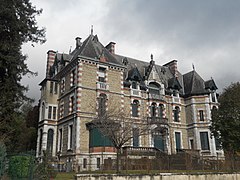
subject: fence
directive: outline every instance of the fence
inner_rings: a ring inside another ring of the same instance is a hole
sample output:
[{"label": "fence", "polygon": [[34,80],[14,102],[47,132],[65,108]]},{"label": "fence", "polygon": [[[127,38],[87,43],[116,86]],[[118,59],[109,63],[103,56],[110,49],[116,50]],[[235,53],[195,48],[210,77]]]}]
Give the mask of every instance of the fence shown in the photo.
[{"label": "fence", "polygon": [[[121,171],[125,172],[129,171],[156,172],[169,172],[178,170],[183,171],[212,171],[217,172],[236,171],[240,171],[240,156],[236,155],[232,156],[225,155],[225,158],[220,158],[216,157],[208,158],[201,156],[195,152],[189,153],[191,152],[178,152],[177,154],[169,155],[162,153],[155,153],[153,151],[148,154],[141,155],[133,154],[121,154],[120,160],[119,167]],[[98,171],[102,172],[109,171],[116,171],[116,159],[102,159],[97,163],[85,163],[79,171]]]}]

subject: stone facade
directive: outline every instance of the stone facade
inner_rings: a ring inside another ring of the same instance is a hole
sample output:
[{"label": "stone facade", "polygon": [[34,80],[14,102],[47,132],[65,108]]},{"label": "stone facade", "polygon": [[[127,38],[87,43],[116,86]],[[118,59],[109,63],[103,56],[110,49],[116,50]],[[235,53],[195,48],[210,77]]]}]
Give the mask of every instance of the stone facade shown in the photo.
[{"label": "stone facade", "polygon": [[91,169],[93,170],[98,169],[105,159],[117,157],[115,147],[100,145],[97,141],[91,145],[91,137],[96,136],[87,128],[86,124],[91,122],[98,114],[99,98],[105,95],[106,99],[106,112],[112,107],[121,108],[127,113],[133,125],[145,118],[154,121],[158,121],[156,128],[149,131],[149,135],[145,135],[138,138],[137,144],[131,140],[125,145],[139,147],[148,147],[157,148],[168,154],[174,154],[185,149],[191,149],[198,150],[203,156],[211,158],[218,156],[223,156],[222,150],[216,149],[215,140],[210,134],[209,127],[211,120],[211,109],[218,107],[216,92],[217,88],[213,80],[205,81],[199,76],[195,70],[183,75],[177,70],[177,61],[174,60],[162,66],[156,65],[152,55],[150,62],[146,62],[130,58],[115,54],[115,43],[112,42],[105,47],[99,42],[98,37],[91,34],[83,43],[77,38],[76,49],[68,54],[62,54],[51,50],[48,53],[47,59],[46,78],[40,83],[41,87],[40,112],[37,146],[37,157],[41,158],[44,150],[53,156],[64,168],[69,169],[73,168],[78,171]]}]

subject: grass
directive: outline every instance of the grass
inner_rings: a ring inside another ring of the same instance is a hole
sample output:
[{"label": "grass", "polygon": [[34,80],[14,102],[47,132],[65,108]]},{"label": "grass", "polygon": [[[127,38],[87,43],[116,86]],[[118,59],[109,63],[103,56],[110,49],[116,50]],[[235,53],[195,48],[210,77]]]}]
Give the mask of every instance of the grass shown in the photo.
[{"label": "grass", "polygon": [[61,172],[57,173],[57,176],[53,179],[56,180],[73,180],[74,178],[75,172]]}]

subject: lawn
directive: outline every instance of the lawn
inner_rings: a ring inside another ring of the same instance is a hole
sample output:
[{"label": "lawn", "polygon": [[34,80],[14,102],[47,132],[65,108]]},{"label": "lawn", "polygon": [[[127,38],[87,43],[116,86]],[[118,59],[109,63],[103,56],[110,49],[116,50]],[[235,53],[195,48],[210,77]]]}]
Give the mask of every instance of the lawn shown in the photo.
[{"label": "lawn", "polygon": [[58,175],[53,179],[56,180],[73,180],[74,178],[75,173],[73,172],[67,172],[69,173],[65,172],[60,172],[56,174]]}]

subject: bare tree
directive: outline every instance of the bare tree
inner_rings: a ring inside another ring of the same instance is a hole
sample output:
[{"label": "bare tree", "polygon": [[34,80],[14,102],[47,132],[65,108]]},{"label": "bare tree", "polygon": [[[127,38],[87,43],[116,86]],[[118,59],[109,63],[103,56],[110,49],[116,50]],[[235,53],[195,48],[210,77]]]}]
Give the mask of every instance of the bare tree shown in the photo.
[{"label": "bare tree", "polygon": [[150,129],[154,128],[152,126],[147,119],[148,118],[142,118],[137,121],[130,118],[129,115],[131,113],[125,113],[127,112],[119,108],[114,108],[114,106],[110,106],[112,107],[106,111],[101,109],[98,110],[98,114],[96,118],[87,125],[92,125],[92,128],[97,128],[102,134],[108,138],[109,138],[113,145],[116,149],[117,154],[116,163],[116,169],[118,174],[120,171],[119,165],[120,161],[120,156],[121,148],[125,145],[130,142],[130,140],[134,138],[133,130],[134,128],[138,128],[138,136],[143,136],[149,134]]}]

